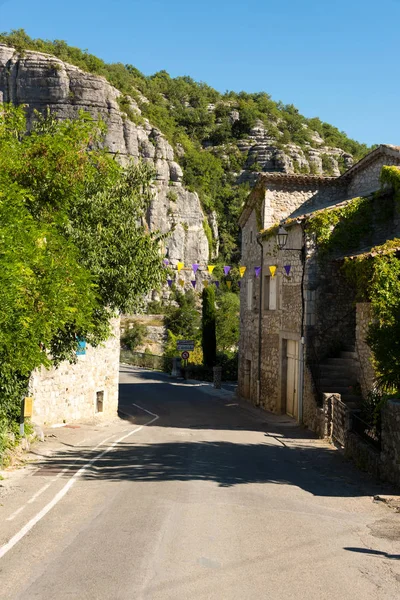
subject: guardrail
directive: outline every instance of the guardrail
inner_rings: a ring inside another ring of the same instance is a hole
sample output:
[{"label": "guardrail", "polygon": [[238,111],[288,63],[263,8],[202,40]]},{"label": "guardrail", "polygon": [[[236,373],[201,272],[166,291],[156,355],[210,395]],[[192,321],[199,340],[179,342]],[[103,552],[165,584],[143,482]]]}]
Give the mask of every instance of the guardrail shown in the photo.
[{"label": "guardrail", "polygon": [[351,431],[355,433],[365,441],[378,450],[381,450],[381,433],[379,428],[366,422],[355,413],[353,412],[351,415]]},{"label": "guardrail", "polygon": [[122,349],[120,352],[120,362],[135,366],[146,368],[158,371],[170,372],[172,368],[172,358],[168,358],[163,356],[155,355],[148,353],[141,353]]}]

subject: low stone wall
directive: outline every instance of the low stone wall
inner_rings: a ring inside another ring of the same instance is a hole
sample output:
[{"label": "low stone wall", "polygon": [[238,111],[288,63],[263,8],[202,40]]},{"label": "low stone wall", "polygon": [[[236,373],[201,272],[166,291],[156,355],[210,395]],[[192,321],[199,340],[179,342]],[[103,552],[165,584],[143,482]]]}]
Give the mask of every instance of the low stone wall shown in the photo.
[{"label": "low stone wall", "polygon": [[381,455],[383,476],[393,482],[400,486],[400,400],[389,400],[382,412],[382,450]]},{"label": "low stone wall", "polygon": [[400,487],[400,400],[390,400],[382,411],[381,452],[377,450],[353,431],[351,426],[352,412],[341,400],[339,394],[324,394],[323,409],[318,409],[321,418],[324,422],[324,428],[323,437],[339,443],[343,446],[346,457],[350,458],[359,468],[368,472],[377,477],[395,484]]},{"label": "low stone wall", "polygon": [[[49,424],[91,419],[96,416],[100,418],[117,416],[118,402],[119,349],[119,319],[112,319],[112,335],[103,345],[96,348],[87,346],[85,355],[77,356],[76,364],[71,364],[66,361],[61,363],[59,367],[47,370],[43,367],[33,373],[30,384],[30,394],[33,398],[33,421],[38,424]],[[98,412],[97,400],[102,398],[96,394],[103,392],[102,412]]]}]

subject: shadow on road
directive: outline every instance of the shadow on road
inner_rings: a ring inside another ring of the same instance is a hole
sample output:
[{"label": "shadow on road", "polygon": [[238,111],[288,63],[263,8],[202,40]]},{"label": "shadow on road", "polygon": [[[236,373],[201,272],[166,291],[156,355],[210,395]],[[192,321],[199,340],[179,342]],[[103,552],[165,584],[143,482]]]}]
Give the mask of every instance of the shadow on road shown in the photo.
[{"label": "shadow on road", "polygon": [[[266,443],[245,444],[222,441],[186,442],[187,441],[145,444],[121,443],[86,469],[80,477],[89,480],[117,482],[121,481],[142,482],[181,481],[212,481],[223,487],[229,487],[241,484],[283,484],[297,486],[316,496],[336,496],[347,497],[373,495],[379,492],[379,485],[367,480],[361,480],[347,464],[338,462],[336,454],[329,449],[313,448],[292,448]],[[67,467],[72,467],[64,476],[68,477],[92,456],[90,448],[80,448],[73,451],[63,451],[52,457],[50,463],[43,462],[39,471],[40,475],[46,475],[46,470],[50,477]],[[82,458],[82,451],[86,458]]]}]

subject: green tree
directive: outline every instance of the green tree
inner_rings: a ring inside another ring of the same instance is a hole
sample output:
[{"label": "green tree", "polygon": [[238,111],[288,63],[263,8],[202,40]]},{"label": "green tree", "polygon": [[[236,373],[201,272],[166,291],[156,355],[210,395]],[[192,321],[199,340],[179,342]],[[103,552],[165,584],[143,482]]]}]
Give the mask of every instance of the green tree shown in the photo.
[{"label": "green tree", "polygon": [[0,316],[0,421],[8,422],[19,401],[11,391],[24,385],[32,370],[41,365],[48,365],[64,359],[74,360],[79,338],[84,338],[95,346],[109,336],[109,320],[113,312],[132,309],[146,293],[160,284],[165,274],[160,261],[158,237],[139,224],[150,198],[150,170],[142,165],[123,168],[107,153],[98,149],[105,128],[84,113],[74,121],[57,122],[54,118],[37,116],[31,132],[27,134],[24,108],[3,105],[0,115],[0,287],[2,291],[2,312]]},{"label": "green tree", "polygon": [[204,365],[208,367],[214,366],[216,362],[216,318],[215,295],[214,287],[209,286],[203,290],[202,295],[202,344]]},{"label": "green tree", "polygon": [[219,352],[233,352],[237,350],[239,338],[239,324],[240,302],[239,296],[237,294],[230,292],[226,292],[219,297],[217,302],[216,323],[216,332],[217,348]]},{"label": "green tree", "polygon": [[185,293],[175,290],[172,300],[177,304],[171,303],[167,309],[166,315],[164,321],[168,331],[169,331],[177,338],[195,340],[199,338],[200,317],[199,312],[196,307],[196,297],[192,289]]}]

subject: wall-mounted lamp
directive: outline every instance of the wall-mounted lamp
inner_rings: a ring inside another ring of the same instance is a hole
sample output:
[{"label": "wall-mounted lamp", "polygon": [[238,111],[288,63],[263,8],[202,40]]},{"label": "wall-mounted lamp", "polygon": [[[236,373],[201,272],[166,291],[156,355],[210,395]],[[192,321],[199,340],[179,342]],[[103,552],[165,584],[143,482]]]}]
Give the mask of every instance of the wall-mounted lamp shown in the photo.
[{"label": "wall-mounted lamp", "polygon": [[287,241],[288,237],[288,233],[283,226],[280,226],[276,237],[277,243],[278,248],[281,249],[285,248]]}]

